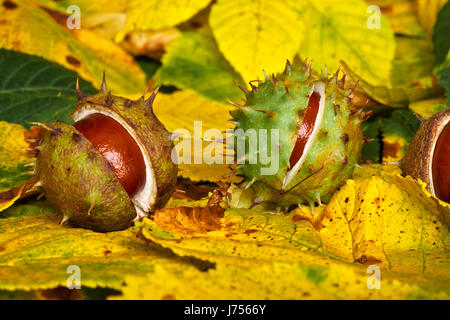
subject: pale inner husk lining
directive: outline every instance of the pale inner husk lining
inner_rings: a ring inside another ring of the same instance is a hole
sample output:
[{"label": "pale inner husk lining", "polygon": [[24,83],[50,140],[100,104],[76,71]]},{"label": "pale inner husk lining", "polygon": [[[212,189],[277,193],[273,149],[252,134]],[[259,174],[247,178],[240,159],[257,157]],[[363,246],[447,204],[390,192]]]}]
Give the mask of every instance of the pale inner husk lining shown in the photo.
[{"label": "pale inner husk lining", "polygon": [[309,96],[311,96],[314,91],[320,95],[319,105],[319,109],[317,114],[313,131],[310,136],[304,148],[302,155],[292,169],[287,172],[283,180],[282,189],[285,190],[294,177],[300,169],[307,156],[308,152],[311,147],[312,143],[314,140],[320,127],[325,107],[325,84],[322,82],[315,82]]}]

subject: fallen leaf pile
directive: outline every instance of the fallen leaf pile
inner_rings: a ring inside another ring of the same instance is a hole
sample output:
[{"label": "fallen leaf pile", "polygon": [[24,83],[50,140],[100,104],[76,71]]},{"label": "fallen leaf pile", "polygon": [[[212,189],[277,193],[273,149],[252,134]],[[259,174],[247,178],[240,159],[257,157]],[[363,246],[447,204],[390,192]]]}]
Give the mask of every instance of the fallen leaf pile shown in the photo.
[{"label": "fallen leaf pile", "polygon": [[[394,1],[362,0],[328,1],[292,0],[138,0],[96,1],[6,0],[0,6],[0,299],[450,299],[450,205],[431,195],[423,182],[404,176],[398,166],[422,120],[450,106],[449,22],[450,6],[446,0],[406,0]],[[167,205],[123,231],[99,233],[59,223],[61,216],[34,187],[36,182],[32,170],[36,147],[42,134],[33,123],[60,120],[73,123],[70,114],[77,102],[75,87],[77,77],[84,94],[91,95],[101,87],[103,70],[113,94],[136,99],[162,85],[152,108],[167,130],[174,133],[177,153],[185,161],[179,165],[177,188]],[[266,76],[282,72],[288,60],[297,64],[310,58],[314,72],[333,74],[340,66],[354,90],[350,98],[357,106],[370,109],[372,117],[362,125],[367,142],[363,149],[363,161],[328,203],[280,209],[253,203],[251,191],[240,186],[242,178],[233,175],[234,165],[225,159],[235,156],[219,142],[234,126],[229,113],[234,107],[227,103],[227,98],[243,104],[245,90]],[[81,289],[69,290],[73,267],[80,271]],[[207,163],[215,151],[224,163]],[[199,124],[202,136],[193,138]],[[79,18],[80,28],[71,28]]]}]

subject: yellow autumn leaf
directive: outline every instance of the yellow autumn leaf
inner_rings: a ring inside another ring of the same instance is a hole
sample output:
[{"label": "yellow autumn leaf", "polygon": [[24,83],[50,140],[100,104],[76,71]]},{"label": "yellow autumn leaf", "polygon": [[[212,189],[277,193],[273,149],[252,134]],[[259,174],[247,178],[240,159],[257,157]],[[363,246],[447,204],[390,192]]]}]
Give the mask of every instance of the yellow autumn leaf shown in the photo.
[{"label": "yellow autumn leaf", "polygon": [[413,1],[406,0],[402,1],[389,1],[385,4],[384,1],[371,1],[369,2],[381,6],[381,12],[387,17],[392,28],[395,34],[408,35],[408,36],[421,37],[425,35],[425,31],[419,24],[417,14],[416,5]]},{"label": "yellow autumn leaf", "polygon": [[[23,166],[34,160],[26,153],[26,150],[29,146],[25,139],[25,128],[18,124],[12,124],[4,121],[0,121],[0,133],[1,131],[0,140],[0,192],[4,192],[18,186],[30,177],[28,173],[31,169]],[[0,205],[0,209],[4,206]]]},{"label": "yellow autumn leaf", "polygon": [[34,0],[41,5],[45,7],[65,13],[73,12],[73,10],[69,10],[69,7],[74,5],[80,8],[80,10],[83,15],[87,15],[101,13],[114,13],[123,12],[126,10],[128,1],[126,0],[98,0],[94,1],[88,0],[61,0],[57,1],[49,0]]},{"label": "yellow autumn leaf", "polygon": [[439,97],[441,98],[437,98],[425,100],[414,102],[409,105],[409,109],[413,111],[415,113],[421,116],[422,118],[427,119],[433,115],[434,114],[446,108],[446,101],[447,101],[446,97]]},{"label": "yellow autumn leaf", "polygon": [[190,265],[201,268],[202,262],[181,258],[158,246],[146,244],[135,237],[131,229],[116,232],[100,233],[59,224],[60,216],[47,207],[42,209],[43,202],[32,201],[25,204],[10,208],[0,220],[0,290],[28,290],[54,288],[60,286],[66,287],[69,276],[75,274],[74,270],[79,270],[83,287],[94,288],[98,287],[120,289],[124,280],[125,275],[140,272],[144,274],[154,269],[156,264],[161,264],[170,270],[180,271]]},{"label": "yellow autumn leaf", "polygon": [[[214,149],[219,150],[221,154],[226,152],[222,143],[210,141],[209,140],[218,140],[227,138],[225,133],[220,133],[235,126],[226,120],[232,119],[228,111],[232,110],[232,106],[212,101],[202,97],[193,91],[189,90],[183,90],[168,94],[158,93],[154,103],[154,111],[157,117],[163,122],[167,129],[171,132],[182,134],[175,142],[180,153],[179,160],[180,175],[195,181],[205,180],[206,181],[222,181],[224,176],[228,176],[231,172],[230,165],[226,163],[227,159],[232,159],[232,153],[226,157],[221,156],[223,164],[212,163],[210,164],[206,163],[205,159],[214,159],[209,155],[214,155]],[[187,154],[180,151],[183,146],[183,152],[190,151],[190,155],[184,160],[180,157]],[[208,132],[216,132],[217,137],[212,136],[208,138]],[[234,179],[233,182],[240,181],[240,179]]]},{"label": "yellow autumn leaf", "polygon": [[[198,231],[186,232],[185,228],[194,223],[183,220],[188,219],[186,215],[168,221],[162,226],[158,220],[144,219],[140,229],[141,236],[170,249],[175,253],[182,256],[190,256],[216,263],[250,268],[256,264],[268,264],[275,262],[324,267],[332,263],[375,265],[394,277],[401,277],[431,285],[449,276],[448,266],[450,262],[448,228],[444,221],[443,211],[450,209],[435,199],[429,197],[414,179],[400,177],[398,166],[365,166],[334,195],[328,204],[314,208],[304,206],[289,213],[239,209],[228,209],[221,221],[222,228],[211,232]],[[181,223],[183,227],[170,226],[170,223],[177,224]]]},{"label": "yellow autumn leaf", "polygon": [[25,0],[12,9],[1,5],[0,12],[4,23],[0,29],[0,47],[40,56],[48,60],[56,62],[68,68],[77,72],[80,76],[89,81],[99,88],[101,84],[103,70],[107,74],[109,88],[117,94],[143,94],[145,87],[145,75],[133,58],[113,42],[86,29],[75,29],[70,31],[53,20],[49,14],[36,6],[30,0]]},{"label": "yellow autumn leaf", "polygon": [[[383,274],[380,290],[376,290],[365,268],[357,268],[342,264],[330,264],[327,268],[302,266],[295,264],[289,264],[273,263],[275,264],[256,265],[250,268],[244,268],[219,264],[214,268],[202,272],[192,267],[188,267],[178,272],[174,272],[158,264],[153,271],[145,275],[129,275],[125,279],[121,295],[112,299],[155,299],[174,300],[220,299],[233,300],[242,299],[246,300],[291,299],[418,299],[448,299],[448,295],[444,290],[428,291],[421,288],[416,284],[397,280],[390,275]],[[218,310],[218,314],[229,314],[227,309],[224,313]],[[262,314],[260,309],[253,314]]]},{"label": "yellow autumn leaf", "polygon": [[209,4],[212,0],[136,0],[128,1],[127,12],[127,19],[125,25],[116,37],[116,41],[121,41],[128,32],[136,30],[156,30],[174,26],[189,19],[191,17]]},{"label": "yellow autumn leaf", "polygon": [[210,24],[220,50],[231,64],[243,77],[246,82],[263,77],[263,69],[269,74],[278,73],[284,70],[286,59],[293,59],[298,50],[305,33],[298,16],[285,0],[262,0],[248,1],[244,4],[239,0],[219,0],[212,8],[210,18]]},{"label": "yellow autumn leaf", "polygon": [[417,15],[420,23],[425,30],[431,35],[433,34],[433,30],[436,20],[437,14],[447,1],[448,0],[415,0],[417,11]]},{"label": "yellow autumn leaf", "polygon": [[[365,265],[351,263],[323,251],[326,247],[310,248],[312,243],[300,242],[314,235],[314,231],[308,221],[301,219],[292,224],[292,215],[287,216],[241,210],[227,212],[223,222],[223,230],[188,235],[164,230],[150,220],[145,220],[140,234],[150,240],[170,249],[178,255],[197,258],[215,263],[215,268],[203,273],[193,268],[187,268],[180,272],[173,272],[160,265],[151,274],[126,277],[120,298],[127,299],[292,299],[400,299],[417,297],[446,299],[448,295],[448,282],[441,279],[448,278],[448,258],[443,257],[444,263],[439,265],[437,260],[432,261],[438,265],[426,272],[406,269],[400,274],[387,269],[377,269],[376,262],[372,261]],[[374,270],[381,271],[383,291],[368,290],[369,275]],[[418,263],[413,259],[407,259],[409,263]],[[335,246],[342,245],[337,241],[333,241]],[[444,251],[439,251],[440,256],[445,255]],[[335,235],[339,235],[337,229]],[[319,239],[316,233],[315,239]]]},{"label": "yellow autumn leaf", "polygon": [[395,47],[394,34],[386,18],[377,11],[371,11],[363,0],[345,0],[337,6],[335,1],[331,0],[319,1],[309,1],[291,0],[297,5],[297,9],[306,26],[304,33],[305,38],[300,49],[300,55],[314,60],[313,65],[317,70],[322,70],[326,64],[328,70],[334,72],[340,65],[340,60],[344,61],[366,81],[374,85],[388,84],[391,67],[391,63],[394,57]]}]

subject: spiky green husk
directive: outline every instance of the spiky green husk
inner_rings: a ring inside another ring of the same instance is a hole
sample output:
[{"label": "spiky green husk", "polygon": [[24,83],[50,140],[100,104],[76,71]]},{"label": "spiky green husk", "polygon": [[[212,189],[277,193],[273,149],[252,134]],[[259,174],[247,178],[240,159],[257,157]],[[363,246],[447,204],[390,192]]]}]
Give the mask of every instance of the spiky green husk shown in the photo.
[{"label": "spiky green husk", "polygon": [[52,131],[48,131],[43,138],[40,145],[36,163],[36,172],[46,197],[63,215],[63,220],[68,220],[76,226],[92,229],[98,231],[110,231],[123,229],[130,225],[136,214],[135,208],[128,195],[107,161],[97,149],[79,132],[73,126],[58,121],[51,124]]},{"label": "spiky green husk", "polygon": [[[249,164],[251,154],[246,155],[245,163],[237,164],[237,174],[243,175],[246,179],[243,186],[250,185],[255,195],[255,203],[266,201],[276,202],[277,206],[286,207],[295,204],[322,202],[328,202],[331,196],[351,175],[355,166],[361,159],[361,150],[364,143],[364,139],[360,125],[365,114],[352,105],[348,96],[350,92],[344,89],[344,80],[338,78],[338,73],[333,77],[329,78],[325,75],[318,77],[312,73],[306,63],[301,67],[291,67],[288,62],[285,72],[277,77],[268,77],[256,87],[246,94],[246,104],[231,112],[232,117],[236,123],[236,129],[251,130],[268,129],[267,146],[259,146],[257,153],[265,152],[266,148],[270,148],[270,129],[279,129],[279,144],[273,152],[279,152],[279,168],[275,175],[261,175],[261,168],[269,166],[261,163],[259,156],[256,164]],[[325,84],[325,107],[321,125],[304,162],[299,171],[287,186],[283,189],[283,180],[289,168],[289,159],[296,142],[298,128],[303,119],[314,83],[319,81]],[[251,149],[246,138],[246,148],[247,152]]]}]

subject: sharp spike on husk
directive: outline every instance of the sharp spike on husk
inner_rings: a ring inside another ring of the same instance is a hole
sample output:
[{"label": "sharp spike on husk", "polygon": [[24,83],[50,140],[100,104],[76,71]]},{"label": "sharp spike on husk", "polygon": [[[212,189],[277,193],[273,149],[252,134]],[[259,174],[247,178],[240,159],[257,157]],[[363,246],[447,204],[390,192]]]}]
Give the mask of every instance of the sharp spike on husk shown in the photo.
[{"label": "sharp spike on husk", "polygon": [[249,81],[249,85],[251,86],[252,90],[253,91],[255,91],[259,88],[255,86],[254,87],[253,82],[262,83],[262,81],[258,79],[257,80],[253,80]]},{"label": "sharp spike on husk", "polygon": [[46,123],[36,122],[30,122],[30,124],[35,125],[41,127],[54,134],[58,134],[58,131],[55,129],[51,127],[50,126],[50,125]]},{"label": "sharp spike on husk", "polygon": [[87,215],[90,216],[91,214],[91,212],[95,206],[95,203],[92,203],[90,206],[89,211],[88,209]]},{"label": "sharp spike on husk", "polygon": [[417,113],[414,113],[414,116],[422,123],[423,123],[427,120],[425,119]]},{"label": "sharp spike on husk", "polygon": [[303,63],[302,68],[305,69],[306,69],[308,62],[308,58],[306,58]]},{"label": "sharp spike on husk", "polygon": [[286,72],[290,72],[292,70],[292,66],[288,58],[286,61],[285,72],[288,71]]},{"label": "sharp spike on husk", "polygon": [[63,216],[59,222],[60,225],[62,225],[67,221],[68,221],[70,217],[66,215],[63,215]]},{"label": "sharp spike on husk", "polygon": [[107,96],[105,100],[105,105],[109,107],[111,107],[114,101],[113,100],[111,92],[108,92]]},{"label": "sharp spike on husk", "polygon": [[320,199],[320,195],[318,192],[316,195],[316,202],[320,205],[318,206],[322,205],[321,198]]},{"label": "sharp spike on husk", "polygon": [[149,98],[146,100],[145,101],[146,105],[147,104],[151,109],[153,105],[153,103],[158,93],[161,86],[162,85],[160,85],[156,87]]},{"label": "sharp spike on husk", "polygon": [[338,84],[340,88],[344,89],[345,85],[346,75],[344,71],[343,72],[343,76],[339,82],[339,84]]},{"label": "sharp spike on husk", "polygon": [[232,105],[236,107],[242,111],[245,112],[249,112],[251,109],[250,108],[246,106],[240,105],[234,102],[227,98],[226,97],[227,102]]},{"label": "sharp spike on husk", "polygon": [[255,183],[256,179],[257,178],[254,178],[246,184],[244,190],[247,190],[249,188]]},{"label": "sharp spike on husk", "polygon": [[275,90],[277,89],[277,80],[274,74],[271,74],[273,75],[269,78]]},{"label": "sharp spike on husk", "polygon": [[286,95],[290,97],[289,89],[287,84],[286,83],[284,79],[282,80],[283,82],[283,84],[285,88]]},{"label": "sharp spike on husk", "polygon": [[309,63],[305,72],[305,74],[308,78],[310,76],[311,72],[311,68],[313,60],[312,58]]},{"label": "sharp spike on husk", "polygon": [[276,116],[276,114],[272,112],[265,110],[255,110],[255,111],[266,114],[269,118],[275,118]]},{"label": "sharp spike on husk", "polygon": [[105,71],[103,71],[103,77],[102,84],[100,90],[100,92],[105,93],[107,92],[107,88],[106,81]]},{"label": "sharp spike on husk", "polygon": [[349,89],[349,92],[347,96],[348,97],[351,95],[358,85],[359,83],[359,78],[355,83],[352,88]]},{"label": "sharp spike on husk", "polygon": [[77,76],[76,85],[76,91],[78,99],[79,100],[81,100],[85,98],[86,97],[82,92],[79,85],[79,79]]},{"label": "sharp spike on husk", "polygon": [[233,84],[246,94],[249,92],[248,90],[240,85],[233,79],[232,82],[233,80]]},{"label": "sharp spike on husk", "polygon": [[338,81],[338,77],[341,70],[341,66],[339,66],[337,70],[333,76],[333,78],[332,78],[335,82],[337,85]]},{"label": "sharp spike on husk", "polygon": [[321,70],[321,79],[327,79],[328,75],[327,67],[325,64],[324,69],[323,73]]},{"label": "sharp spike on husk", "polygon": [[33,188],[43,187],[42,186],[42,182],[41,181],[37,181],[33,186]]}]

